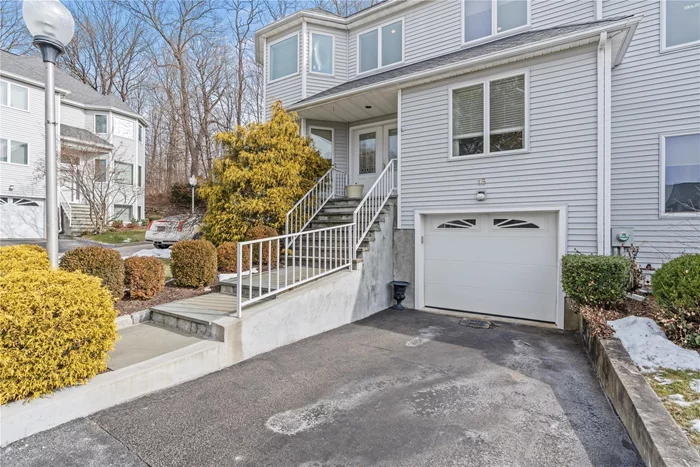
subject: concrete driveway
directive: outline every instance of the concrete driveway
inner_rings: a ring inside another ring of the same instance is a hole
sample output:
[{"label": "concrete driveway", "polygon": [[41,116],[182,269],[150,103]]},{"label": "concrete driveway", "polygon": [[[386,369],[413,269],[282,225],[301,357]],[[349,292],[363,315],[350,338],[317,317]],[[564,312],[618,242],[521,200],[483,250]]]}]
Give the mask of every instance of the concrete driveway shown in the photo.
[{"label": "concrete driveway", "polygon": [[462,326],[459,319],[411,311],[389,311],[274,351],[206,377],[165,390],[15,443],[2,451],[3,466],[145,466],[283,466],[292,465],[315,466],[637,466],[642,464],[624,429],[603,394],[588,359],[576,335],[557,330],[506,324],[485,331]]}]

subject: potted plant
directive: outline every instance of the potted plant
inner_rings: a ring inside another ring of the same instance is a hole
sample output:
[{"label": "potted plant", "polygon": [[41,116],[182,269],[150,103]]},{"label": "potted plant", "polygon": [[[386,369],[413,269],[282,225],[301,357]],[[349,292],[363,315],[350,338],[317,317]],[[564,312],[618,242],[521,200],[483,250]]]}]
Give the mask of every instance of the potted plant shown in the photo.
[{"label": "potted plant", "polygon": [[358,199],[362,198],[363,191],[364,189],[364,185],[355,183],[356,184],[345,185],[345,191],[346,197],[350,199]]}]

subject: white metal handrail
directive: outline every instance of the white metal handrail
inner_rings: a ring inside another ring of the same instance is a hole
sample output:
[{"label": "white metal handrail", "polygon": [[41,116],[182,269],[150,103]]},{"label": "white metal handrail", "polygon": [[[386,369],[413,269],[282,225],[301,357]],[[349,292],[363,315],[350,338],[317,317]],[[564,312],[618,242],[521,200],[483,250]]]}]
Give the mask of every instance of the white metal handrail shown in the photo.
[{"label": "white metal handrail", "polygon": [[237,274],[236,281],[237,315],[240,319],[242,307],[243,307],[352,265],[354,253],[353,242],[353,234],[354,224],[345,224],[338,226],[288,234],[256,240],[239,242],[237,246]]},{"label": "white metal handrail", "polygon": [[[64,210],[66,214],[68,221],[69,228],[72,224],[72,207],[70,203],[61,189],[59,188],[58,192],[59,196],[59,202],[61,206]],[[60,220],[60,215],[59,218]]]},{"label": "white metal handrail", "polygon": [[353,213],[353,218],[354,232],[353,237],[354,241],[353,258],[357,250],[387,201],[394,191],[396,182],[395,179],[395,160],[392,158],[367,193]]},{"label": "white metal handrail", "polygon": [[321,210],[329,200],[341,193],[347,183],[348,174],[334,168],[330,168],[318,181],[292,208],[286,215],[285,228],[285,234],[291,234],[303,231]]}]

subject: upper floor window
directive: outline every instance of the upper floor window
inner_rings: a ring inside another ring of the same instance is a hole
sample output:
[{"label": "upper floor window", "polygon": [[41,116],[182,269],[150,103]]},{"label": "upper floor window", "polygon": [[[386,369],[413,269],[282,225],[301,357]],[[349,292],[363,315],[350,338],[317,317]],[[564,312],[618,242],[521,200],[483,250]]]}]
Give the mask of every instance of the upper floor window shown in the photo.
[{"label": "upper floor window", "polygon": [[357,50],[358,48],[358,72],[360,73],[402,62],[403,60],[403,30],[404,26],[403,19],[378,27],[362,33],[358,35]]},{"label": "upper floor window", "polygon": [[465,87],[451,89],[450,135],[451,157],[478,155],[526,149],[527,134],[526,121],[526,74],[522,74],[473,84]]},{"label": "upper floor window", "polygon": [[107,161],[104,159],[96,159],[94,162],[94,170],[95,168],[94,177],[95,182],[101,182],[103,183],[107,181]]},{"label": "upper floor window", "polygon": [[664,183],[661,188],[662,198],[662,214],[687,213],[700,214],[700,133],[690,134],[662,136],[661,141],[661,153],[663,176]]},{"label": "upper floor window", "polygon": [[140,124],[138,127],[138,140],[139,142],[143,142],[143,128]]},{"label": "upper floor window", "polygon": [[469,42],[510,31],[514,31],[529,24],[529,0],[463,0],[463,42]]},{"label": "upper floor window", "polygon": [[661,34],[662,50],[685,46],[693,44],[700,43],[700,1],[696,0],[662,0],[661,11]]},{"label": "upper floor window", "polygon": [[298,33],[291,36],[270,44],[269,49],[269,81],[273,81],[291,75],[298,73]]},{"label": "upper floor window", "polygon": [[333,71],[334,37],[329,35],[311,32],[311,58],[310,62],[311,68],[310,72],[332,75]]},{"label": "upper floor window", "polygon": [[101,114],[97,114],[94,116],[95,122],[95,132],[98,134],[106,134],[108,133],[107,126],[107,115]]},{"label": "upper floor window", "polygon": [[123,184],[133,185],[133,164],[120,162],[115,162],[115,170],[117,181]]},{"label": "upper floor window", "polygon": [[28,110],[28,88],[24,86],[19,85],[5,81],[0,81],[0,105],[7,106],[22,110]]},{"label": "upper floor window", "polygon": [[8,140],[9,139],[0,138],[0,162],[7,162],[17,164],[28,165],[28,144],[26,143]]},{"label": "upper floor window", "polygon": [[333,130],[324,128],[310,128],[310,132],[314,147],[318,150],[322,157],[331,161],[333,157]]}]

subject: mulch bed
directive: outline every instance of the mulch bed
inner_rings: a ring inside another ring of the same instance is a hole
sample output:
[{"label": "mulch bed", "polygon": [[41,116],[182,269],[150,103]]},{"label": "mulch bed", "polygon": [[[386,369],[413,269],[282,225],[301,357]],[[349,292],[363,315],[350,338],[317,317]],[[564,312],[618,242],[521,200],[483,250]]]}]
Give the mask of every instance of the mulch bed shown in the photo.
[{"label": "mulch bed", "polygon": [[132,313],[148,309],[153,306],[174,301],[193,297],[214,291],[214,288],[187,288],[177,287],[170,282],[166,284],[163,291],[155,297],[149,300],[132,300],[128,298],[128,294],[116,303],[115,307],[118,311],[119,316],[132,314]]}]

